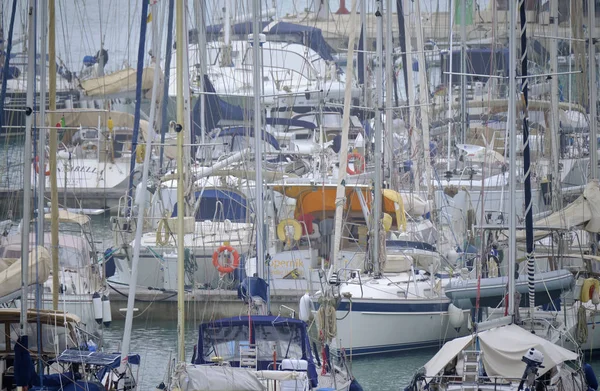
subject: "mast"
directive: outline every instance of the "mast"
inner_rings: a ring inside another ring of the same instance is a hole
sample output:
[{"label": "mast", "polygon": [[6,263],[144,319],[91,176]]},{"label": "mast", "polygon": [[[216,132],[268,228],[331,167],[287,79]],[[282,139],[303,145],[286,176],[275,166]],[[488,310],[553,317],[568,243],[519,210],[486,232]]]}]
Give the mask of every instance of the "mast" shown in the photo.
[{"label": "mast", "polygon": [[[409,127],[410,131],[409,142],[409,158],[413,164],[414,177],[415,179],[411,182],[413,186],[412,190],[419,194],[420,190],[420,176],[421,174],[419,160],[417,157],[419,152],[418,147],[420,139],[419,134],[415,131],[417,127],[415,99],[415,94],[414,77],[412,65],[412,55],[413,51],[412,47],[411,24],[410,18],[404,20],[405,38],[408,40],[406,52],[408,60],[403,64],[407,74],[406,78],[407,84],[407,95],[409,110]],[[410,13],[410,0],[398,0],[407,2],[405,9]]]},{"label": "mast", "polygon": [[591,164],[590,179],[598,179],[598,165],[597,142],[597,97],[596,74],[595,47],[594,39],[595,39],[595,0],[588,0],[588,30],[589,34],[588,45],[588,59],[589,63],[588,67],[589,71],[589,100],[590,144],[590,160]]},{"label": "mast", "polygon": [[206,118],[205,114],[206,106],[205,87],[204,78],[207,72],[206,55],[206,29],[205,14],[204,1],[196,0],[194,9],[196,13],[196,22],[198,33],[198,50],[197,50],[201,76],[199,80],[200,100],[200,110],[202,114],[200,117],[201,143],[205,144],[206,122]]},{"label": "mast", "polygon": [[367,71],[366,50],[365,46],[367,30],[367,26],[366,17],[367,9],[366,2],[369,0],[361,0],[361,9],[360,13],[361,27],[361,34],[359,40],[359,51],[357,55],[358,79],[363,89],[363,105],[366,106],[369,99],[369,93],[367,79]]},{"label": "mast", "polygon": [[[58,202],[58,178],[57,165],[58,131],[54,124],[50,122],[49,143],[49,161],[51,200],[51,245],[52,271],[52,301],[54,310],[58,310],[59,286],[59,269],[58,248],[59,244],[58,225],[58,217],[59,213]],[[48,51],[49,73],[49,112],[53,114],[56,110],[56,61],[55,38],[55,0],[48,0],[49,21],[48,30]]]},{"label": "mast", "polygon": [[46,141],[46,127],[45,129],[46,107],[47,75],[46,68],[47,42],[47,36],[46,31],[48,15],[48,9],[44,6],[46,2],[41,2],[40,23],[40,56],[41,60],[40,79],[40,121],[42,125],[38,128],[38,171],[38,200],[37,207],[38,211],[37,216],[37,241],[40,246],[44,246],[44,209],[45,193],[46,177],[45,173],[46,161],[45,151]]},{"label": "mast", "polygon": [[[534,249],[533,230],[533,217],[531,187],[530,155],[528,117],[528,67],[527,44],[527,25],[525,0],[519,0],[519,7],[521,30],[521,76],[522,74],[521,90],[522,98],[524,103],[523,112],[523,151],[524,173],[524,182],[526,214],[525,218],[526,234],[527,273],[528,275],[528,288],[530,311],[532,317],[535,304],[535,284],[534,280],[535,268],[535,264],[533,256]],[[516,188],[511,188],[513,193]],[[517,151],[511,151],[512,155]]]},{"label": "mast", "polygon": [[380,221],[382,217],[382,207],[381,203],[382,183],[381,173],[382,167],[382,115],[383,99],[382,92],[383,76],[382,72],[383,62],[383,21],[382,12],[383,8],[381,0],[376,0],[376,10],[375,12],[377,27],[376,47],[378,64],[376,68],[376,78],[375,82],[376,92],[376,100],[375,125],[374,140],[375,144],[374,149],[374,166],[375,170],[373,188],[373,203],[371,233],[373,240],[372,250],[373,258],[373,272],[376,278],[381,275],[379,258],[380,254]]},{"label": "mast", "polygon": [[176,82],[177,90],[177,121],[175,128],[177,135],[177,204],[179,205],[177,215],[177,247],[178,265],[177,272],[178,294],[177,326],[178,348],[177,360],[180,362],[185,362],[185,343],[184,290],[185,267],[184,262],[184,221],[185,213],[184,190],[185,179],[184,172],[183,150],[184,146],[184,134],[183,130],[185,124],[184,107],[183,74],[189,72],[189,70],[184,69],[184,56],[186,52],[184,44],[186,40],[184,27],[185,23],[184,16],[184,0],[176,0],[176,41],[178,45],[176,52],[176,58],[177,78]]},{"label": "mast", "polygon": [[159,166],[162,170],[163,165],[165,137],[168,129],[168,115],[167,111],[169,99],[170,68],[171,64],[172,52],[173,25],[174,13],[174,0],[168,0],[169,2],[167,29],[166,56],[165,60],[163,94],[163,102],[166,102],[162,105],[161,112],[161,132]]},{"label": "mast", "polygon": [[509,294],[508,307],[508,314],[514,321],[515,309],[515,301],[513,297],[516,287],[515,274],[516,256],[517,252],[516,243],[516,199],[515,195],[517,183],[516,178],[516,156],[517,152],[516,133],[516,65],[517,61],[516,56],[516,17],[515,0],[509,1],[509,17],[510,21],[509,28],[509,101],[508,109],[509,135],[509,165],[510,169],[509,182],[510,189],[509,194],[509,237],[510,243],[509,247],[508,280],[508,290]]},{"label": "mast", "polygon": [[[452,110],[453,102],[453,90],[452,86],[453,70],[453,43],[454,11],[454,5],[452,4],[452,0],[450,0],[450,17],[449,40],[449,64],[448,87],[448,111],[447,116],[448,120],[447,147],[447,171],[450,171],[450,164],[452,148],[452,138],[453,120],[452,122],[453,114]],[[462,104],[462,97],[461,102]]]},{"label": "mast", "polygon": [[[551,68],[551,73],[555,74],[551,80],[551,130],[549,134],[551,138],[552,168],[552,201],[553,211],[559,211],[562,207],[562,198],[560,192],[561,188],[560,185],[559,160],[559,150],[558,139],[560,134],[559,109],[559,92],[558,77],[557,38],[553,38],[550,42]],[[559,21],[558,15],[558,0],[550,0],[550,23],[552,23],[552,36],[559,37],[558,27]]]},{"label": "mast", "polygon": [[389,173],[389,184],[394,183],[395,172],[396,172],[394,168],[395,164],[393,152],[393,102],[392,98],[393,94],[394,74],[394,67],[392,55],[393,47],[392,24],[392,0],[386,0],[386,14],[386,33],[385,52],[386,88],[385,99],[386,137],[384,158],[386,162],[387,169]]},{"label": "mast", "polygon": [[26,105],[25,110],[26,115],[25,140],[23,158],[23,217],[21,241],[21,300],[20,323],[20,335],[24,344],[26,343],[27,333],[27,304],[29,277],[29,243],[31,212],[31,201],[32,197],[31,190],[32,150],[32,142],[33,104],[35,80],[35,63],[34,4],[35,0],[29,0],[28,11],[28,56],[27,79]]},{"label": "mast", "polygon": [[[348,62],[346,71],[345,90],[342,119],[342,130],[339,157],[339,168],[338,181],[336,191],[336,201],[334,235],[332,256],[330,260],[330,268],[328,274],[328,279],[332,276],[333,272],[339,270],[340,266],[338,258],[341,241],[343,211],[345,206],[346,194],[345,190],[348,147],[348,135],[350,123],[351,88],[354,69],[354,46],[356,38],[356,29],[352,29],[349,35],[347,56]],[[352,0],[352,6],[349,21],[351,27],[356,24],[356,4],[357,0]],[[374,245],[379,246],[378,241]]]},{"label": "mast", "polygon": [[[160,86],[159,83],[153,83],[152,96],[148,131],[146,139],[142,176],[141,188],[144,190],[139,193],[138,203],[139,207],[137,216],[136,231],[134,242],[127,305],[127,309],[121,349],[121,362],[119,370],[121,374],[126,372],[128,360],[133,320],[138,271],[139,257],[141,246],[141,239],[143,232],[147,193],[146,188],[148,180],[152,142],[155,136],[157,101],[158,90]],[[160,43],[162,35],[162,27],[161,32],[157,32],[158,26],[162,26],[162,20],[166,3],[162,1],[162,12],[157,12],[158,8],[157,4],[152,4],[151,14],[156,16],[155,20],[152,27],[152,40],[153,46],[152,50],[156,60],[154,66],[154,80],[159,80],[160,76],[160,67],[161,47]]]},{"label": "mast", "polygon": [[131,144],[131,155],[129,173],[129,178],[127,192],[127,214],[129,218],[132,214],[132,202],[134,185],[133,184],[135,166],[139,131],[139,124],[141,107],[142,93],[143,70],[144,66],[145,46],[147,23],[148,5],[146,1],[142,1],[140,33],[140,39],[138,49],[136,72],[136,91],[135,95],[136,99],[134,115],[134,125]]},{"label": "mast", "polygon": [[[462,144],[466,141],[466,131],[467,121],[466,100],[467,88],[466,81],[466,66],[467,62],[466,55],[467,57],[466,48],[467,37],[466,30],[466,0],[461,0],[461,73],[461,127],[460,140]],[[509,2],[515,0],[508,0]]]},{"label": "mast", "polygon": [[14,27],[17,5],[17,0],[13,0],[11,13],[10,18],[8,34],[6,49],[6,53],[3,59],[3,64],[4,70],[2,73],[2,83],[0,87],[0,127],[4,126],[4,104],[6,95],[7,83],[10,61],[12,46]]},{"label": "mast", "polygon": [[[431,163],[430,153],[429,114],[429,87],[427,77],[427,71],[426,67],[425,54],[422,48],[424,47],[422,27],[420,23],[415,23],[416,29],[417,47],[420,48],[418,52],[419,76],[419,81],[420,87],[419,89],[422,133],[424,153],[425,159],[424,158],[425,176],[428,202],[433,202]],[[417,20],[421,20],[420,1],[415,1],[415,11]]]},{"label": "mast", "polygon": [[[254,133],[256,157],[255,162],[256,179],[255,184],[255,197],[256,211],[255,215],[256,235],[256,251],[257,273],[259,278],[264,278],[265,274],[264,268],[265,254],[264,242],[265,232],[263,203],[262,170],[262,164],[263,154],[262,154],[261,93],[262,80],[260,26],[259,20],[260,12],[260,0],[253,0],[252,4],[253,24],[252,44],[253,68],[254,108]],[[271,300],[268,298],[267,306]]]}]

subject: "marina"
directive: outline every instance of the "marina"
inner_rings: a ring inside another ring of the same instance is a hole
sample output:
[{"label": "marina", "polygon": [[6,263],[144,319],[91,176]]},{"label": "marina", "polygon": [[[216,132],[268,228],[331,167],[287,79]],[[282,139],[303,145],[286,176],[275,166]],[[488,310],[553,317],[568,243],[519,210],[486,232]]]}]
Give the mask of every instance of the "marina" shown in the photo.
[{"label": "marina", "polygon": [[11,0],[0,5],[0,330],[0,390],[180,391],[184,390],[347,391],[377,390],[434,391],[597,391],[600,287],[600,193],[598,117],[598,8],[595,1],[418,0],[223,1],[171,0],[107,2],[99,0]]}]

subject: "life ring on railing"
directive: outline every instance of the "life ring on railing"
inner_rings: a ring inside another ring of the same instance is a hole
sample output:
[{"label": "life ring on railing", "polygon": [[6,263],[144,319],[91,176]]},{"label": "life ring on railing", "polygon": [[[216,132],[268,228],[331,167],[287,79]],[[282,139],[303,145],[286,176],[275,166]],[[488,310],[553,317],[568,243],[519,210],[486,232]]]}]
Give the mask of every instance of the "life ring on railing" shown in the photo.
[{"label": "life ring on railing", "polygon": [[581,296],[581,302],[588,302],[594,296],[594,292],[596,291],[600,291],[600,281],[594,278],[587,278],[589,279],[585,279],[582,287]]},{"label": "life ring on railing", "polygon": [[277,229],[277,236],[280,241],[285,242],[287,239],[286,231],[286,227],[290,226],[294,228],[293,235],[293,239],[297,241],[301,238],[302,234],[302,227],[298,221],[294,219],[289,218],[283,220],[278,224]]},{"label": "life ring on railing", "polygon": [[[38,175],[40,171],[39,162],[39,156],[36,156],[35,159],[35,170]],[[50,176],[50,170],[48,169],[46,169],[46,163],[45,166],[45,176]]]},{"label": "life ring on railing", "polygon": [[[365,171],[365,160],[364,156],[357,152],[353,152],[349,154],[347,159],[350,160],[351,158],[355,158],[354,169],[350,169],[347,165],[346,170],[349,175],[354,175],[362,173]],[[358,165],[357,161],[359,161]]]},{"label": "life ring on railing", "polygon": [[[218,248],[213,254],[213,265],[220,273],[225,274],[232,273],[239,265],[239,254],[232,246],[224,245]],[[225,251],[230,252],[233,256],[233,262],[231,266],[225,266],[220,264],[219,259],[219,255]]]}]

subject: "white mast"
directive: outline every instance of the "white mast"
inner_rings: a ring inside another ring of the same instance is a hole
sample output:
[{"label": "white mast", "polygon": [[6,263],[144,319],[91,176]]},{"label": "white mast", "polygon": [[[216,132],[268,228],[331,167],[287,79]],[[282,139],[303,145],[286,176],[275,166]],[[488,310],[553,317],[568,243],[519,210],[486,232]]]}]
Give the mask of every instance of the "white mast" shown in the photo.
[{"label": "white mast", "polygon": [[453,90],[452,86],[453,70],[453,37],[454,15],[454,4],[450,1],[451,4],[450,9],[449,50],[449,57],[448,90],[448,111],[447,116],[448,120],[447,147],[447,171],[450,171],[450,163],[452,148],[452,142],[453,116],[452,105],[453,107]]},{"label": "white mast", "polygon": [[[411,21],[410,17],[405,17],[405,34],[407,43],[406,46],[406,52],[407,64],[405,64],[407,72],[408,96],[407,95],[409,110],[409,127],[412,131],[412,135],[410,141],[410,158],[413,165],[413,169],[415,178],[413,182],[414,186],[414,191],[418,194],[420,190],[420,174],[421,174],[418,156],[418,146],[421,138],[416,130],[417,127],[416,116],[414,76],[412,65],[413,61],[413,57],[411,27]],[[405,1],[403,9],[410,15],[410,10],[411,0],[400,0]]]},{"label": "white mast", "polygon": [[386,16],[386,40],[385,45],[386,83],[385,106],[386,130],[384,159],[386,162],[386,166],[389,171],[389,177],[390,183],[394,183],[393,179],[395,174],[394,168],[395,164],[393,153],[393,95],[394,69],[392,55],[393,48],[392,23],[392,18],[393,14],[392,9],[392,0],[386,0],[385,14]]},{"label": "white mast", "polygon": [[265,223],[263,205],[262,168],[263,164],[262,141],[262,111],[260,101],[261,101],[262,79],[261,56],[261,39],[259,18],[260,12],[260,0],[252,0],[252,63],[253,65],[252,70],[254,93],[254,146],[256,150],[256,184],[255,196],[256,210],[255,218],[256,232],[256,270],[260,278],[265,278]]},{"label": "white mast", "polygon": [[[136,234],[133,247],[133,254],[129,284],[127,307],[123,337],[122,341],[120,373],[125,373],[129,352],[133,321],[134,308],[137,282],[139,257],[141,246],[141,239],[143,232],[146,204],[147,193],[146,188],[148,177],[152,144],[155,134],[155,125],[157,105],[158,90],[160,87],[159,83],[153,83],[150,118],[146,140],[141,186],[142,190],[136,200],[138,204],[138,211],[136,225]],[[157,12],[158,8],[157,4],[153,4],[150,9],[151,14],[157,16],[152,26],[152,41],[153,45],[152,52],[155,57],[154,80],[159,80],[160,76],[160,67],[162,28],[163,24],[161,20],[164,16],[167,2],[163,0],[161,12]],[[161,31],[157,32],[159,24],[161,27]]]},{"label": "white mast", "polygon": [[184,13],[184,0],[176,0],[176,39],[177,45],[176,56],[177,78],[176,82],[177,94],[177,122],[175,126],[177,134],[177,202],[178,206],[177,221],[177,246],[178,266],[177,281],[178,289],[177,332],[177,348],[178,352],[177,357],[178,362],[185,362],[185,324],[184,309],[185,303],[184,280],[185,276],[184,253],[184,221],[185,213],[184,188],[185,184],[184,165],[184,131],[186,122],[184,112],[184,90],[183,75],[190,70],[184,68],[184,56],[187,52],[185,44],[187,40],[185,36],[186,32],[184,29],[185,24]]},{"label": "white mast", "polygon": [[[342,121],[342,130],[340,148],[338,182],[336,190],[336,200],[333,252],[330,262],[330,268],[328,274],[328,280],[332,275],[332,273],[340,268],[339,261],[339,250],[341,242],[342,225],[343,213],[346,197],[345,187],[348,149],[348,134],[350,126],[351,85],[352,85],[353,70],[354,46],[356,39],[356,33],[357,29],[352,29],[349,35],[347,56],[348,62],[346,72],[346,79]],[[356,0],[352,0],[352,6],[349,20],[350,26],[356,25]]]},{"label": "white mast", "polygon": [[46,175],[46,156],[45,158],[46,133],[47,129],[43,126],[46,124],[46,101],[47,81],[46,66],[47,44],[47,36],[46,31],[48,15],[48,10],[44,0],[40,8],[40,47],[41,68],[40,71],[40,117],[41,119],[38,131],[39,136],[38,151],[38,185],[37,241],[40,246],[44,246],[44,210]]},{"label": "white mast", "polygon": [[423,36],[423,32],[421,22],[421,18],[420,1],[415,1],[415,10],[417,23],[415,24],[416,28],[416,35],[418,51],[419,80],[419,84],[421,120],[424,157],[425,177],[428,201],[433,203],[432,181],[430,152],[429,117],[429,88],[427,76],[427,72],[425,58],[425,54],[422,48],[424,47]]},{"label": "white mast", "polygon": [[206,101],[204,91],[205,93],[204,77],[207,71],[206,58],[207,55],[206,50],[206,29],[205,14],[204,1],[195,0],[195,5],[194,7],[196,15],[196,24],[198,32],[198,42],[197,49],[198,59],[200,66],[200,73],[201,73],[199,81],[200,98],[200,112],[202,113],[200,117],[201,143],[205,144],[205,134],[206,130],[205,117],[205,107]]},{"label": "white mast", "polygon": [[509,250],[508,279],[509,285],[508,316],[514,319],[515,311],[515,301],[513,296],[516,288],[515,281],[516,245],[516,196],[516,157],[517,153],[516,132],[516,66],[517,62],[516,53],[516,12],[515,1],[509,1],[509,16],[510,20],[509,31],[509,92],[508,121],[510,153],[509,162],[510,173],[509,178],[509,235],[510,241]]},{"label": "white mast", "polygon": [[27,304],[29,277],[29,243],[31,212],[31,201],[32,197],[31,192],[32,146],[32,140],[33,104],[35,80],[35,49],[34,18],[34,0],[30,0],[28,8],[28,58],[26,104],[26,117],[25,140],[23,158],[23,213],[21,243],[21,301],[20,324],[20,337],[27,336]]},{"label": "white mast", "polygon": [[597,141],[597,98],[595,48],[594,38],[595,40],[595,1],[588,1],[588,22],[589,42],[588,49],[589,89],[590,99],[589,103],[590,141],[590,160],[591,164],[590,179],[598,179],[598,164]]},{"label": "white mast", "polygon": [[383,64],[383,51],[382,47],[383,41],[383,19],[382,14],[383,8],[381,0],[376,0],[376,8],[375,13],[377,26],[376,49],[377,64],[375,79],[376,95],[375,100],[376,104],[374,138],[374,167],[375,171],[374,176],[373,204],[371,224],[372,245],[373,263],[373,272],[376,277],[380,275],[381,271],[379,269],[380,264],[379,260],[380,240],[380,221],[382,217],[382,207],[381,203],[382,183],[381,175],[382,165],[382,116],[383,98],[382,94],[383,74],[382,70]]},{"label": "white mast", "polygon": [[[467,54],[466,50],[467,44],[466,21],[466,0],[461,0],[461,41],[462,39],[461,48],[461,118],[461,123],[460,142],[463,143],[466,141],[467,113],[466,106],[466,96],[467,92],[466,79],[467,67],[466,69],[467,59]],[[514,0],[508,0],[509,2]]]},{"label": "white mast", "polygon": [[559,106],[558,64],[557,51],[558,23],[558,0],[550,0],[550,18],[552,25],[552,35],[556,38],[550,39],[551,71],[553,74],[551,81],[551,128],[549,134],[551,138],[552,170],[553,177],[552,180],[552,198],[553,210],[558,212],[562,207],[562,201],[560,193],[559,155],[559,147],[558,138],[560,137]]}]

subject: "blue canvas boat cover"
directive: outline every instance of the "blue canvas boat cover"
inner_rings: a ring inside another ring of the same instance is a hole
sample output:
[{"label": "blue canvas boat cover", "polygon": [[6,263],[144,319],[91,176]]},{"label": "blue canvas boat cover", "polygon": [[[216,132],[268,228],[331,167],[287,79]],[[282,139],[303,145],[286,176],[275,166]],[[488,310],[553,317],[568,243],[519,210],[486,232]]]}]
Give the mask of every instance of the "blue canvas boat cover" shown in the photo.
[{"label": "blue canvas boat cover", "polygon": [[[304,321],[292,318],[267,315],[251,315],[226,318],[204,323],[199,326],[199,337],[197,347],[197,353],[192,363],[197,365],[206,364],[212,364],[212,356],[219,356],[231,362],[234,367],[239,360],[239,347],[249,343],[259,345],[257,360],[257,365],[259,370],[267,369],[273,362],[272,349],[273,344],[280,346],[277,360],[282,360],[291,356],[307,361],[308,365],[307,374],[313,387],[316,387],[318,378],[308,335],[307,326]],[[270,346],[268,352],[261,349],[266,344]]]}]

